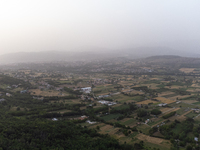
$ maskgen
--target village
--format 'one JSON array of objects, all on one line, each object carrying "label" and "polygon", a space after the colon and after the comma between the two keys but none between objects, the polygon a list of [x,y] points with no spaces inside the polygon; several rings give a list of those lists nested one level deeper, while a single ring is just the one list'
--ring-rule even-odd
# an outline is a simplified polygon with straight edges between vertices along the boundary
[{"label": "village", "polygon": [[[132,145],[143,141],[146,148],[149,147],[160,149],[169,149],[175,145],[184,148],[188,143],[196,145],[199,141],[200,105],[200,98],[199,94],[200,90],[198,71],[194,72],[195,68],[188,73],[188,69],[182,68],[175,73],[180,75],[164,75],[158,72],[160,67],[137,67],[137,69],[131,69],[133,72],[126,70],[127,67],[115,69],[118,74],[109,69],[109,73],[105,69],[96,70],[100,64],[84,73],[79,73],[82,69],[79,70],[80,65],[74,65],[73,71],[53,71],[46,69],[39,70],[25,69],[9,70],[1,72],[0,79],[0,103],[12,117],[36,117],[30,113],[37,108],[37,117],[57,122],[64,120],[71,120],[83,127],[96,130],[101,134],[107,134],[118,139],[121,144],[126,143]],[[190,126],[190,130],[184,132],[183,138],[178,135],[183,132],[183,125]],[[191,73],[196,74],[196,77],[191,75]]]}]

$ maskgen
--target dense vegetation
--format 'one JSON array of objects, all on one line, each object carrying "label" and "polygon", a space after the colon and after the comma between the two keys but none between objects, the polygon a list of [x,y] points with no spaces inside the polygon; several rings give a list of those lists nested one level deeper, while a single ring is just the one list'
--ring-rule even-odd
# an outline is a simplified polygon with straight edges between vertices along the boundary
[{"label": "dense vegetation", "polygon": [[107,135],[98,134],[96,130],[92,129],[88,129],[77,125],[72,122],[68,121],[60,121],[54,122],[46,120],[23,120],[15,119],[5,122],[1,122],[0,126],[1,126],[0,132],[1,136],[0,144],[0,148],[13,150],[14,149],[52,149],[78,149],[76,150],[85,149],[85,150],[92,149],[90,150],[97,149],[123,149],[123,147],[119,145],[118,141],[112,138]]}]

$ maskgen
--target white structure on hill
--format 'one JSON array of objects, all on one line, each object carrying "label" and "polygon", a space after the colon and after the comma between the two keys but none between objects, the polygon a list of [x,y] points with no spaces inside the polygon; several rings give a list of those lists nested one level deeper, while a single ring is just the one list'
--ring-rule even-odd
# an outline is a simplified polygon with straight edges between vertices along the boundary
[{"label": "white structure on hill", "polygon": [[84,87],[86,88],[81,88],[81,92],[88,93],[92,92],[91,91],[91,87]]}]

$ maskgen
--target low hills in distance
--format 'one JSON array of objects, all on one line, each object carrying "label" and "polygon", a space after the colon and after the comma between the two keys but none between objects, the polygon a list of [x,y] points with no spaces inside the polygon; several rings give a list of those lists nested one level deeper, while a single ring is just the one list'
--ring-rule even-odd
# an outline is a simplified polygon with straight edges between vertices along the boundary
[{"label": "low hills in distance", "polygon": [[[97,49],[93,49],[85,50],[80,52],[76,51],[53,51],[33,52],[22,52],[6,54],[0,56],[0,63],[3,64],[14,63],[35,62],[48,62],[69,61],[84,61],[101,60],[122,57],[130,59],[137,59],[149,57],[147,60],[151,60],[152,58],[154,61],[159,58],[161,58],[157,56],[169,55],[167,56],[174,55],[173,59],[179,59],[181,58],[177,56],[186,57],[196,57],[196,58],[200,57],[200,54],[191,53],[178,51],[165,47],[137,47],[139,48],[125,49],[117,50]],[[170,59],[165,56],[166,57],[162,57],[162,59]]]}]

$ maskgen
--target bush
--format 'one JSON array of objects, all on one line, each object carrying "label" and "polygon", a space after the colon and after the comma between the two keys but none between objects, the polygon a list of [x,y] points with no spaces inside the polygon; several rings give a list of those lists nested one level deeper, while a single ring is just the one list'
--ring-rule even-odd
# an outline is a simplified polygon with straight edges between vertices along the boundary
[{"label": "bush", "polygon": [[176,110],[175,112],[172,112],[168,114],[163,116],[164,119],[166,119],[170,117],[175,115],[176,114]]},{"label": "bush", "polygon": [[139,117],[143,117],[147,115],[147,111],[143,109],[141,109],[137,111],[137,116]]},{"label": "bush", "polygon": [[151,112],[151,114],[156,115],[158,115],[162,113],[161,111],[157,109],[153,109]]}]

